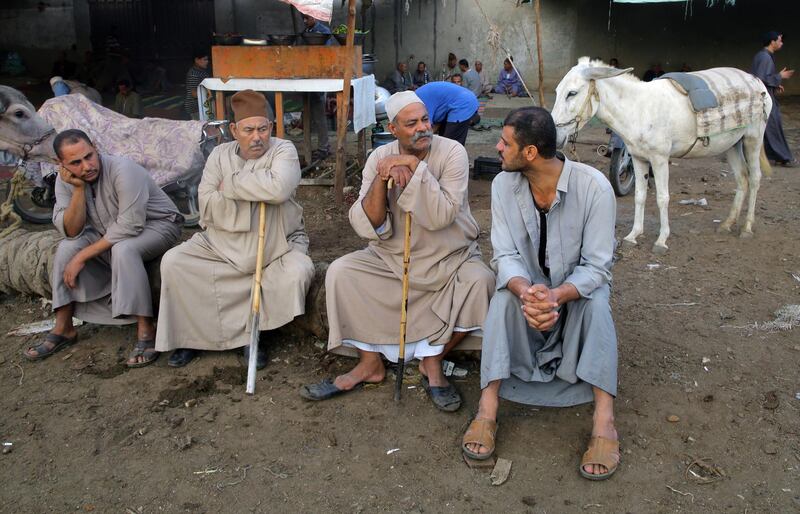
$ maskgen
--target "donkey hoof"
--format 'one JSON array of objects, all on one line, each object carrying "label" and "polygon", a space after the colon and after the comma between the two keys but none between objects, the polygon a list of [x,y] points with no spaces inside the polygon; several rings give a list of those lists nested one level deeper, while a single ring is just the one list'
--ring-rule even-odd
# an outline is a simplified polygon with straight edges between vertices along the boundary
[{"label": "donkey hoof", "polygon": [[721,223],[717,230],[718,233],[730,233],[731,231],[731,224],[727,223]]},{"label": "donkey hoof", "polygon": [[637,246],[637,242],[634,240],[632,241],[628,239],[623,239],[622,242],[622,247],[625,248],[634,248]]},{"label": "donkey hoof", "polygon": [[752,239],[754,236],[753,232],[751,231],[742,231],[739,235],[740,239]]},{"label": "donkey hoof", "polygon": [[654,244],[652,250],[653,253],[657,255],[664,255],[668,252],[668,248],[666,245]]}]

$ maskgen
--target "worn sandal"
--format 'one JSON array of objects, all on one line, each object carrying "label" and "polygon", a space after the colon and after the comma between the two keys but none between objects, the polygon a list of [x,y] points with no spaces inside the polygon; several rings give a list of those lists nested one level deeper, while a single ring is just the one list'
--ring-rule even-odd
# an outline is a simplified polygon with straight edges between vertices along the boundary
[{"label": "worn sandal", "polygon": [[[595,481],[599,481],[606,480],[614,474],[618,466],[620,460],[619,445],[618,441],[600,437],[592,437],[589,442],[587,451],[583,455],[579,469],[580,473],[584,478]],[[594,474],[586,472],[584,467],[588,465],[599,465],[606,468],[608,472],[601,474]]]},{"label": "worn sandal", "polygon": [[[152,339],[148,340],[138,340],[135,344],[133,349],[130,353],[126,364],[128,368],[140,368],[151,364],[157,360],[160,354],[159,352],[155,350],[155,341]],[[144,360],[140,362],[129,362],[143,356]]]},{"label": "worn sandal", "polygon": [[427,377],[422,376],[422,385],[426,393],[437,408],[445,412],[454,412],[460,408],[462,401],[461,397],[454,385],[450,384],[444,387],[432,386],[430,385]]},{"label": "worn sandal", "polygon": [[[50,333],[45,336],[45,340],[35,346],[29,348],[22,353],[27,360],[32,361],[42,360],[54,354],[63,349],[76,343],[78,338],[77,333],[73,338],[69,338],[59,335]],[[29,353],[31,350],[35,351],[37,355],[32,355]],[[46,345],[49,343],[54,345],[48,349]]]},{"label": "worn sandal", "polygon": [[[475,418],[470,424],[462,439],[462,451],[467,457],[477,460],[484,460],[488,459],[494,454],[495,448],[496,435],[498,426],[497,422],[493,420]],[[477,444],[489,450],[487,453],[475,453],[467,448],[467,444]]]},{"label": "worn sandal", "polygon": [[299,392],[300,396],[307,400],[314,401],[320,401],[329,399],[333,397],[359,389],[363,387],[363,382],[358,384],[349,390],[340,389],[334,385],[332,379],[325,379],[320,382],[315,384],[305,385],[301,387]]}]

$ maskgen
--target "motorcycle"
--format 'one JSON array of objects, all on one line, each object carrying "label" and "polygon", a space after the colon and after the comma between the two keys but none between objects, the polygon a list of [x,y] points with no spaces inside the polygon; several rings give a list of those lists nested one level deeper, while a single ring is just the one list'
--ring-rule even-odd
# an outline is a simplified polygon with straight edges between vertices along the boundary
[{"label": "motorcycle", "polygon": [[609,176],[609,180],[616,195],[621,197],[627,195],[633,190],[635,181],[635,176],[632,158],[623,140],[615,132],[610,132],[610,139],[605,151],[605,156],[610,157]]},{"label": "motorcycle", "polygon": [[[55,187],[57,172],[37,177],[38,170],[30,170],[26,168],[24,160],[20,159],[15,165],[13,173],[0,174],[4,183],[3,197],[7,198],[12,195],[13,210],[25,221],[34,224],[48,224],[52,222],[52,213],[55,203]],[[162,185],[161,189],[171,198],[184,218],[184,227],[191,228],[198,226],[200,219],[198,195],[198,189],[203,169],[195,169],[175,180]],[[226,120],[208,122],[203,125],[201,138],[198,143],[205,159],[218,144],[234,140],[229,129],[230,122]]]}]

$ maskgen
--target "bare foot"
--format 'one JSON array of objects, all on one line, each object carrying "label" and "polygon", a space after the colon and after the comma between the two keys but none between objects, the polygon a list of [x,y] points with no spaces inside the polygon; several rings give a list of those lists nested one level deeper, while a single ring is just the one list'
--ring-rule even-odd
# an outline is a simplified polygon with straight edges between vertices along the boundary
[{"label": "bare foot", "polygon": [[385,368],[379,355],[377,358],[362,358],[356,366],[348,373],[336,377],[333,384],[339,389],[345,391],[351,390],[360,383],[379,383],[383,381],[385,377]]}]

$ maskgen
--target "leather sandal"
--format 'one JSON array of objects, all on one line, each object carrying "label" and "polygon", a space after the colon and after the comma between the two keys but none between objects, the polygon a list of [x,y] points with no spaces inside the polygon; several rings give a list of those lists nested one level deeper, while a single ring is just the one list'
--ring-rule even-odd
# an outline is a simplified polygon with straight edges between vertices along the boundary
[{"label": "leather sandal", "polygon": [[423,375],[421,381],[423,388],[428,396],[436,407],[436,408],[445,412],[454,412],[458,410],[462,403],[461,397],[454,385],[448,383],[448,385],[443,387],[431,386],[427,377]]},{"label": "leather sandal", "polygon": [[[599,481],[605,480],[612,476],[617,469],[620,460],[619,445],[619,441],[600,437],[592,437],[589,442],[587,451],[583,455],[579,469],[581,475],[588,480]],[[584,467],[588,465],[600,465],[607,469],[607,473],[597,474],[593,474],[585,471]]]},{"label": "leather sandal", "polygon": [[359,389],[363,388],[363,382],[358,384],[351,389],[347,390],[340,389],[336,387],[331,379],[324,379],[320,383],[305,385],[301,387],[299,393],[302,398],[311,401],[320,401],[329,399],[333,397]]},{"label": "leather sandal", "polygon": [[[498,425],[495,420],[483,419],[475,418],[470,424],[462,439],[462,451],[468,458],[478,460],[484,460],[488,459],[494,454],[495,448],[496,436]],[[467,448],[467,444],[478,444],[489,451],[485,453],[475,453]]]},{"label": "leather sandal", "polygon": [[[153,338],[149,340],[138,340],[135,344],[133,349],[130,353],[126,364],[128,368],[140,368],[151,364],[157,360],[160,354],[159,352],[155,350],[155,342]],[[135,360],[139,357],[143,357],[144,361],[139,362]],[[134,360],[134,363],[129,361]]]},{"label": "leather sandal", "polygon": [[[69,338],[59,335],[50,333],[45,336],[45,340],[35,346],[28,348],[23,354],[27,360],[32,361],[42,360],[54,354],[63,349],[76,343],[78,339],[77,334],[71,338]],[[35,356],[28,353],[32,350],[35,351]],[[47,347],[48,343],[52,345],[51,347]]]}]

